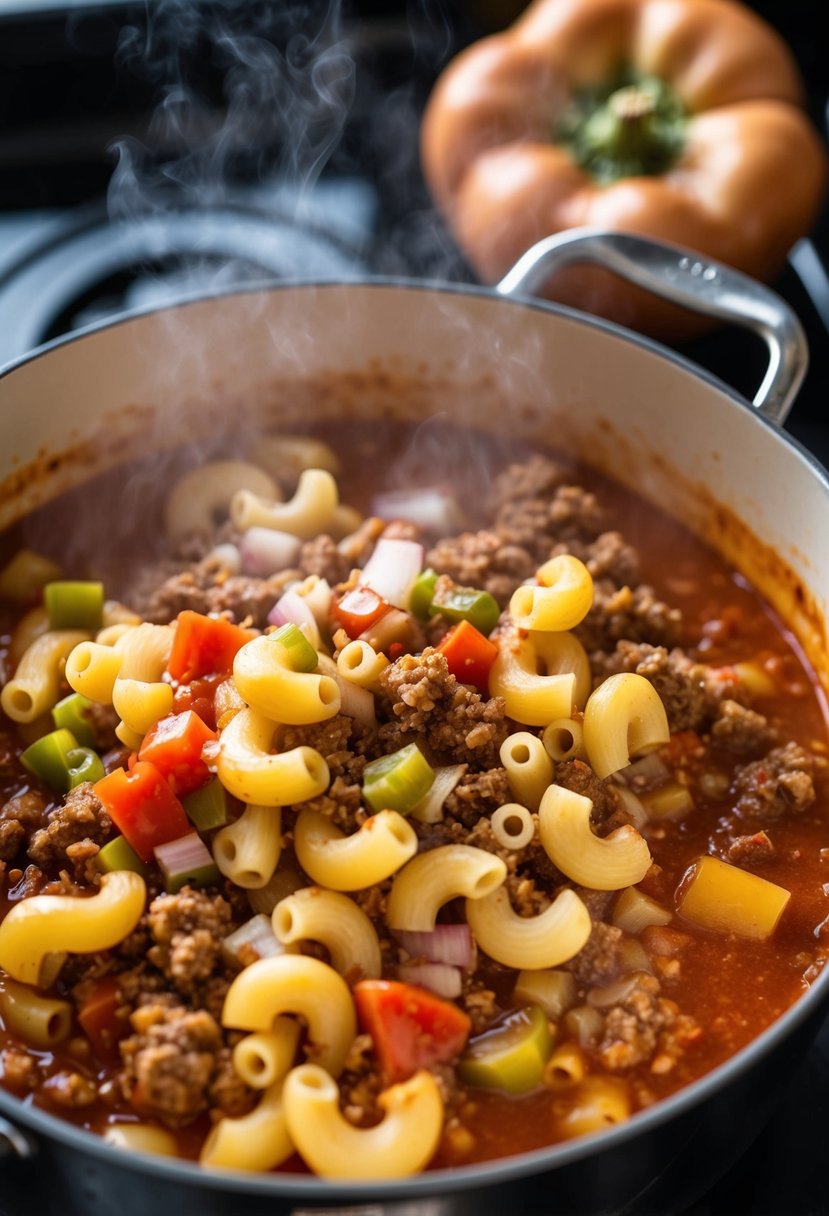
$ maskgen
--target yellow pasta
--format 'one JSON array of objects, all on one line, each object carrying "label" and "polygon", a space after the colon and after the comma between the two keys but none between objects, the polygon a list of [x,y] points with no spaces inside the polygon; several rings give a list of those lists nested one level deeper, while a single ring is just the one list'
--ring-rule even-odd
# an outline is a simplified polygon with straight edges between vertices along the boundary
[{"label": "yellow pasta", "polygon": [[269,500],[281,497],[279,488],[270,475],[258,465],[245,461],[229,459],[208,462],[182,475],[175,484],[165,503],[164,522],[166,533],[172,537],[181,537],[190,533],[213,534],[219,513],[227,514],[233,494],[243,489]]},{"label": "yellow pasta", "polygon": [[627,1120],[631,1112],[630,1096],[625,1084],[612,1078],[590,1077],[583,1078],[572,1102],[566,1112],[556,1119],[556,1126],[561,1135],[566,1138],[578,1137],[601,1131]]},{"label": "yellow pasta", "polygon": [[493,834],[498,843],[506,848],[516,850],[524,848],[532,841],[535,835],[535,822],[531,813],[526,807],[516,803],[507,803],[496,809],[489,818]]},{"label": "yellow pasta", "polygon": [[583,743],[583,727],[581,721],[574,718],[563,718],[552,721],[543,731],[541,737],[542,743],[552,760],[559,763],[571,759],[583,759],[585,755]]},{"label": "yellow pasta", "polygon": [[74,691],[102,704],[111,704],[115,682],[120,673],[122,662],[122,654],[114,645],[93,641],[84,641],[74,647],[66,661],[65,674],[66,680]]},{"label": "yellow pasta", "polygon": [[582,621],[592,606],[593,594],[593,580],[586,566],[576,556],[561,554],[544,563],[536,572],[537,586],[524,585],[517,588],[510,601],[509,610],[515,624],[521,629],[559,632],[571,630]]},{"label": "yellow pasta", "polygon": [[132,737],[141,738],[159,719],[172,712],[174,695],[172,686],[168,683],[160,681],[151,682],[135,679],[126,679],[119,676],[114,683],[112,693],[112,705]]},{"label": "yellow pasta", "polygon": [[588,697],[591,683],[589,659],[580,642],[572,634],[534,632],[525,637],[514,633],[505,633],[498,638],[499,652],[490,671],[489,683],[490,693],[504,698],[507,715],[523,725],[546,726],[554,720],[570,716],[575,706],[583,704]]},{"label": "yellow pasta", "polygon": [[551,785],[543,796],[539,810],[539,835],[544,850],[563,874],[580,885],[597,890],[610,891],[633,885],[642,879],[651,866],[651,855],[644,838],[630,825],[622,825],[605,838],[595,836],[590,823],[592,804],[591,799],[558,785]]},{"label": "yellow pasta", "polygon": [[598,777],[604,778],[627,766],[633,757],[653,750],[669,741],[670,733],[665,709],[653,685],[642,676],[632,673],[620,673],[609,677],[590,695],[584,710],[583,738],[588,761]]},{"label": "yellow pasta", "polygon": [[284,1110],[291,1137],[307,1165],[319,1176],[332,1179],[376,1180],[406,1177],[423,1169],[434,1154],[443,1128],[443,1103],[437,1083],[429,1072],[421,1070],[408,1080],[384,1090],[378,1097],[378,1104],[384,1112],[384,1119],[372,1128],[358,1129],[349,1123],[339,1111],[339,1091],[331,1077],[319,1067],[309,1064],[293,1069],[286,1079],[283,1094]]},{"label": "yellow pasta", "polygon": [[431,931],[435,926],[438,910],[451,899],[460,896],[466,897],[469,906],[494,892],[504,882],[507,872],[506,864],[495,855],[473,846],[456,844],[442,846],[420,854],[407,863],[395,876],[387,905],[386,922],[391,929]]},{"label": "yellow pasta", "polygon": [[285,1076],[294,1063],[300,1034],[300,1027],[295,1019],[288,1017],[277,1017],[271,1030],[254,1032],[241,1039],[234,1047],[232,1058],[234,1068],[238,1076],[253,1089],[267,1089]]},{"label": "yellow pasta", "polygon": [[379,692],[381,687],[379,677],[390,661],[385,655],[374,650],[370,643],[364,640],[357,639],[348,643],[337,656],[337,667],[342,677],[375,693]]},{"label": "yellow pasta", "polygon": [[682,916],[707,929],[763,941],[773,934],[790,900],[790,892],[776,884],[712,856],[704,856],[696,862],[682,885],[677,907]]},{"label": "yellow pasta", "polygon": [[50,630],[34,638],[22,655],[13,678],[5,684],[0,695],[0,704],[4,713],[16,723],[30,723],[52,708],[58,698],[66,659],[78,643],[88,639],[90,634],[79,630]]},{"label": "yellow pasta", "polygon": [[248,889],[257,889],[265,886],[276,869],[282,851],[281,807],[248,804],[239,818],[217,832],[212,841],[212,852],[219,870],[236,885]]},{"label": "yellow pasta", "polygon": [[23,655],[36,638],[49,631],[49,617],[46,608],[42,605],[37,605],[26,612],[17,623],[13,630],[8,649],[8,660],[14,668],[18,665]]},{"label": "yellow pasta", "polygon": [[587,1074],[587,1065],[582,1051],[578,1044],[567,1042],[555,1047],[552,1054],[545,1067],[544,1080],[553,1089],[568,1087],[580,1083]]},{"label": "yellow pasta", "polygon": [[294,830],[294,846],[297,858],[303,869],[315,883],[334,891],[351,891],[364,889],[382,881],[398,871],[417,851],[417,835],[404,816],[395,811],[384,810],[368,817],[355,833],[346,836],[327,816],[305,807],[298,816]]},{"label": "yellow pasta", "polygon": [[225,1117],[219,1120],[210,1131],[202,1147],[199,1159],[201,1165],[208,1168],[260,1172],[274,1169],[293,1153],[294,1145],[289,1133],[283,1105],[283,1078],[264,1091],[257,1106],[249,1114],[236,1118]]},{"label": "yellow pasta", "polygon": [[613,908],[612,923],[626,933],[637,934],[650,925],[667,925],[673,918],[672,913],[635,887],[632,886],[620,891]]},{"label": "yellow pasta", "polygon": [[324,469],[336,475],[340,469],[339,459],[329,445],[320,440],[307,436],[285,435],[257,436],[251,458],[263,466],[282,484],[296,482],[303,471],[310,468]]},{"label": "yellow pasta", "polygon": [[519,916],[513,909],[505,888],[501,887],[484,898],[466,901],[466,917],[478,944],[490,957],[506,966],[521,970],[537,970],[556,967],[574,957],[583,947],[591,933],[592,923],[586,906],[574,891],[565,888],[544,912],[530,917]]},{"label": "yellow pasta", "polygon": [[31,984],[37,983],[43,958],[48,952],[93,953],[116,946],[132,932],[144,911],[146,888],[142,877],[133,871],[115,871],[102,876],[100,890],[96,895],[82,899],[67,895],[37,895],[14,904],[0,925],[0,967],[16,980]]},{"label": "yellow pasta", "polygon": [[340,710],[340,692],[336,681],[329,676],[315,672],[295,672],[291,665],[289,650],[281,642],[277,633],[260,636],[243,645],[234,658],[233,678],[238,691],[251,708],[277,723],[301,725],[316,723],[332,717]]},{"label": "yellow pasta", "polygon": [[178,1147],[174,1134],[154,1125],[137,1123],[117,1123],[108,1125],[103,1133],[103,1139],[113,1147],[131,1152],[139,1152],[174,1157],[178,1156]]},{"label": "yellow pasta", "polygon": [[332,967],[312,957],[285,954],[260,959],[243,969],[230,985],[223,1008],[222,1024],[229,1028],[255,1031],[272,1029],[276,1018],[284,1014],[294,1014],[304,1018],[308,1026],[310,1055],[333,1076],[339,1075],[356,1033],[356,1017],[350,990],[341,976]]},{"label": "yellow pasta", "polygon": [[240,801],[267,806],[283,806],[302,802],[319,795],[328,787],[330,776],[327,764],[318,751],[307,746],[300,746],[280,754],[273,754],[269,751],[276,728],[275,723],[253,709],[241,709],[220,733],[217,763],[217,773],[223,786]]},{"label": "yellow pasta", "polygon": [[278,903],[273,911],[272,922],[275,935],[280,942],[287,945],[304,941],[318,942],[326,947],[334,970],[345,976],[363,978],[379,978],[382,971],[382,960],[378,936],[370,919],[355,902],[343,894],[317,887],[306,887],[295,892]]},{"label": "yellow pasta", "polygon": [[542,742],[538,737],[525,730],[508,735],[500,749],[500,760],[505,769],[511,792],[516,800],[532,811],[537,811],[544,792],[553,779],[553,763]]},{"label": "yellow pasta", "polygon": [[260,495],[245,489],[238,490],[232,497],[230,506],[231,518],[235,527],[243,531],[252,526],[262,526],[286,532],[306,540],[320,533],[329,532],[339,505],[339,494],[336,481],[329,471],[322,469],[306,469],[301,472],[293,498],[285,503],[270,501],[270,495]]},{"label": "yellow pasta", "polygon": [[5,1027],[29,1045],[46,1050],[66,1039],[71,1032],[73,1016],[72,1005],[68,1001],[44,996],[30,988],[5,978],[0,987],[0,1009]]}]

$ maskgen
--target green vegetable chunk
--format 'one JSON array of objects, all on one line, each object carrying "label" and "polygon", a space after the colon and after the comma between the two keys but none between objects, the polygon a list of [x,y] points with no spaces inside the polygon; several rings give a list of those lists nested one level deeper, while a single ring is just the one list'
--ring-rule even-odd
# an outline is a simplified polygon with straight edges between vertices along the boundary
[{"label": "green vegetable chunk", "polygon": [[101,848],[95,859],[97,867],[106,873],[119,870],[131,870],[144,876],[148,874],[148,869],[131,847],[123,836],[117,836]]},{"label": "green vegetable chunk", "polygon": [[89,713],[92,703],[88,698],[78,693],[72,693],[55,704],[52,710],[52,716],[56,727],[69,729],[82,747],[92,747],[95,743],[95,733]]},{"label": "green vegetable chunk", "polygon": [[538,1087],[542,1082],[545,1066],[552,1052],[553,1043],[547,1018],[538,1006],[530,1005],[508,1016],[502,1024],[471,1039],[464,1054],[458,1062],[458,1075],[464,1083],[473,1086],[500,1090],[513,1094],[524,1094]]},{"label": "green vegetable chunk", "polygon": [[105,776],[105,771],[103,763],[98,753],[91,748],[85,747],[78,747],[68,750],[66,757],[68,765],[69,790],[85,782],[96,782]]},{"label": "green vegetable chunk", "polygon": [[44,589],[44,604],[46,608],[51,629],[77,629],[96,630],[101,628],[104,600],[104,588],[102,582],[86,581],[60,581],[48,583]]},{"label": "green vegetable chunk", "polygon": [[188,795],[181,800],[188,817],[198,831],[202,832],[223,826],[227,823],[228,813],[226,792],[218,778],[214,778],[209,784]]},{"label": "green vegetable chunk", "polygon": [[296,624],[288,623],[276,630],[273,636],[287,652],[288,660],[292,670],[298,672],[312,672],[316,670],[319,661],[317,652]]},{"label": "green vegetable chunk", "polygon": [[499,620],[501,611],[497,602],[490,593],[477,589],[451,585],[445,587],[437,586],[430,608],[431,615],[440,614],[455,622],[466,620],[486,636],[490,634]]},{"label": "green vegetable chunk", "polygon": [[21,755],[21,761],[26,768],[56,791],[64,793],[70,788],[70,767],[69,753],[78,749],[78,741],[68,729],[60,728],[45,735],[25,749]]},{"label": "green vegetable chunk", "polygon": [[428,620],[438,575],[433,569],[425,569],[415,580],[410,591],[409,610],[414,616],[421,620]]},{"label": "green vegetable chunk", "polygon": [[385,809],[395,810],[405,815],[425,796],[433,782],[435,773],[416,744],[412,743],[396,752],[380,758],[366,765],[364,770],[363,795],[373,811],[378,812]]}]

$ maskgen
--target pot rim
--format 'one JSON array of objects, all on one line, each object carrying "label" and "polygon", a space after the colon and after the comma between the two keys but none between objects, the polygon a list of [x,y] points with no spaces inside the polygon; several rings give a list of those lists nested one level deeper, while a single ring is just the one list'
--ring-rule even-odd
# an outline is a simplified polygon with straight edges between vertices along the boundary
[{"label": "pot rim", "polygon": [[[309,1175],[271,1172],[257,1174],[226,1170],[206,1170],[196,1162],[115,1148],[103,1139],[0,1088],[0,1111],[18,1124],[113,1165],[155,1175],[160,1179],[203,1188],[313,1202],[363,1202],[419,1198],[502,1184],[569,1165],[584,1158],[618,1148],[699,1105],[753,1067],[829,1001],[829,965],[803,994],[756,1038],[704,1076],[614,1127],[528,1152],[474,1164],[432,1170],[400,1180],[342,1182]],[[352,280],[339,278],[263,280],[237,287],[187,293],[163,303],[137,308],[94,323],[43,344],[0,367],[0,384],[15,372],[72,343],[153,314],[188,308],[212,300],[274,291],[361,287],[429,292],[489,299],[501,306],[525,308],[556,315],[640,347],[706,383],[792,448],[829,497],[829,473],[801,442],[756,410],[741,393],[687,356],[633,330],[573,308],[533,297],[505,296],[486,286],[398,276],[376,276]]]}]

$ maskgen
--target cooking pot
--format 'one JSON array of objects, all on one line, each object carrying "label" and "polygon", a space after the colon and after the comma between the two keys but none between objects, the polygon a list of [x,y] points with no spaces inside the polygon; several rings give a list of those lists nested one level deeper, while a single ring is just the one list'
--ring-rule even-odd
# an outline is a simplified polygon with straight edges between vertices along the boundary
[{"label": "cooking pot", "polygon": [[[0,373],[0,526],[8,525],[62,490],[150,448],[161,454],[175,445],[214,437],[219,428],[238,434],[340,417],[422,419],[439,414],[479,429],[567,449],[613,475],[660,509],[678,514],[758,586],[790,625],[824,684],[829,683],[825,621],[829,587],[829,483],[823,469],[780,428],[807,367],[803,331],[789,308],[769,290],[728,269],[681,250],[618,234],[582,231],[553,238],[532,249],[495,290],[395,281],[278,285],[190,300],[169,308],[134,314],[46,346]],[[604,1213],[680,1211],[708,1187],[750,1142],[770,1113],[771,1104],[818,1031],[829,995],[828,970],[779,1021],[727,1063],[675,1096],[607,1132],[485,1165],[432,1172],[401,1182],[335,1185],[308,1176],[207,1173],[189,1162],[123,1152],[0,1091],[7,1183],[42,1188],[31,1210],[104,1216],[181,1211],[279,1216],[316,1210],[400,1216],[449,1216],[453,1212]],[[674,301],[753,328],[769,349],[769,368],[752,404],[680,355],[623,329],[561,307],[518,296],[572,259],[590,259]]]}]

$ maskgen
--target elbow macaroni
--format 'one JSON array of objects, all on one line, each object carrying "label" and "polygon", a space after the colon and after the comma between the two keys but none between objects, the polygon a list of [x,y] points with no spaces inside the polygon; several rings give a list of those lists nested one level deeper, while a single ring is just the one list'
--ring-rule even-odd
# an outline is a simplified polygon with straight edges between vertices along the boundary
[{"label": "elbow macaroni", "polygon": [[541,740],[530,732],[522,731],[509,735],[500,747],[500,759],[506,771],[510,789],[515,799],[532,811],[537,811],[544,792],[553,779],[553,763]]},{"label": "elbow macaroni", "polygon": [[293,498],[285,503],[270,501],[267,495],[259,495],[246,489],[239,489],[231,498],[231,518],[236,528],[243,531],[252,526],[261,526],[286,532],[306,540],[320,533],[330,532],[339,504],[338,486],[331,473],[323,469],[306,469],[301,472]]},{"label": "elbow macaroni", "polygon": [[327,948],[333,968],[340,974],[351,976],[357,974],[362,978],[379,978],[382,971],[382,960],[378,935],[370,919],[355,902],[342,893],[308,886],[295,892],[276,904],[272,917],[274,933],[278,940],[285,945],[306,941],[315,941]]},{"label": "elbow macaroni", "polygon": [[144,911],[146,888],[143,878],[133,871],[115,871],[102,876],[100,890],[96,895],[83,899],[62,895],[37,895],[15,904],[0,925],[0,966],[14,979],[31,984],[37,983],[43,958],[50,952],[93,953],[116,946],[132,932]]},{"label": "elbow macaroni", "polygon": [[607,678],[589,697],[584,709],[583,740],[588,760],[596,775],[602,779],[627,766],[634,756],[653,750],[669,741],[670,733],[666,712],[659,696],[652,684],[642,676],[632,673],[620,673]]},{"label": "elbow macaroni", "polygon": [[340,692],[337,683],[331,676],[314,672],[296,672],[290,665],[290,653],[275,634],[266,634],[253,639],[241,647],[234,660],[233,678],[238,691],[251,708],[276,723],[302,725],[320,722],[336,715],[340,708]]},{"label": "elbow macaroni", "polygon": [[577,558],[568,554],[562,554],[545,563],[535,572],[539,586],[523,585],[516,589],[510,601],[509,610],[516,625],[521,629],[560,632],[571,630],[582,621],[592,607],[593,593],[593,580],[586,566]]},{"label": "elbow macaroni", "polygon": [[217,774],[223,786],[240,801],[267,806],[282,806],[302,802],[317,796],[327,788],[330,776],[328,765],[317,750],[301,745],[281,754],[272,754],[269,750],[276,728],[276,723],[250,708],[239,710],[221,732],[218,751]]},{"label": "elbow macaroni", "polygon": [[277,868],[282,846],[281,821],[281,808],[277,806],[264,806],[248,804],[240,817],[217,832],[212,843],[213,857],[220,871],[235,884],[246,889],[257,889],[265,886]]},{"label": "elbow macaroni", "polygon": [[335,891],[351,891],[364,889],[382,881],[398,871],[417,852],[417,836],[405,817],[393,810],[384,810],[368,817],[357,831],[347,836],[326,816],[309,808],[300,811],[294,830],[294,846],[298,860],[303,869],[315,883]]},{"label": "elbow macaroni", "polygon": [[327,1178],[370,1180],[406,1177],[424,1168],[436,1150],[443,1126],[443,1103],[436,1080],[423,1068],[407,1081],[392,1086],[381,1093],[377,1101],[384,1113],[382,1122],[368,1129],[357,1129],[346,1120],[339,1110],[339,1091],[331,1077],[321,1068],[308,1064],[293,1069],[286,1078],[283,1096],[285,1114],[290,1134],[305,1163],[319,1176]]},{"label": "elbow macaroni", "polygon": [[467,900],[466,917],[478,945],[494,960],[506,966],[521,970],[539,970],[556,967],[574,957],[584,946],[592,930],[590,914],[583,902],[573,890],[563,889],[545,912],[529,917],[521,917],[513,909],[506,891],[503,886],[480,900]]},{"label": "elbow macaroni", "polygon": [[651,855],[644,838],[630,825],[621,826],[604,839],[594,834],[590,821],[592,805],[591,799],[558,785],[551,785],[544,795],[539,811],[539,834],[543,848],[555,865],[571,880],[594,890],[611,891],[634,885],[644,877],[651,865]]},{"label": "elbow macaroni", "polygon": [[573,634],[533,632],[526,637],[507,632],[498,639],[499,652],[490,671],[489,686],[491,695],[504,697],[507,715],[523,725],[546,726],[553,720],[570,716],[575,705],[583,704],[588,696],[591,682],[589,660],[580,642]]},{"label": "elbow macaroni", "polygon": [[236,1118],[224,1117],[215,1124],[203,1144],[199,1159],[201,1166],[218,1169],[223,1168],[251,1172],[260,1172],[273,1169],[287,1159],[295,1149],[289,1132],[283,1106],[283,1078],[277,1082],[263,1092],[258,1104],[249,1114]]},{"label": "elbow macaroni", "polygon": [[234,494],[242,490],[273,500],[281,496],[278,486],[267,472],[256,464],[239,460],[214,460],[193,469],[178,479],[165,504],[164,523],[168,537],[181,537],[191,533],[211,534],[217,523],[216,515],[219,511],[226,512]]},{"label": "elbow macaroni", "polygon": [[453,897],[465,896],[469,905],[490,895],[504,882],[507,872],[506,864],[494,854],[472,846],[451,843],[420,854],[407,863],[395,877],[388,900],[386,920],[391,929],[430,931],[434,929],[438,910]]},{"label": "elbow macaroni", "polygon": [[232,1057],[234,1069],[239,1077],[253,1089],[266,1089],[285,1077],[294,1062],[299,1041],[300,1029],[298,1022],[291,1017],[277,1017],[271,1030],[251,1033],[239,1041],[234,1048]]},{"label": "elbow macaroni", "polygon": [[0,695],[0,704],[6,716],[18,723],[30,723],[51,709],[58,699],[65,662],[77,644],[90,638],[88,632],[76,630],[50,630],[36,637],[28,646],[21,658],[14,677],[5,684]]},{"label": "elbow macaroni", "polygon": [[73,1013],[72,1006],[68,1001],[43,996],[24,985],[5,978],[0,987],[0,1009],[5,1027],[31,1046],[42,1049],[49,1049],[68,1037],[72,1029]]},{"label": "elbow macaroni", "polygon": [[381,688],[379,677],[381,673],[389,664],[389,660],[383,653],[377,652],[366,640],[358,639],[350,642],[341,650],[336,660],[338,671],[343,678],[374,693],[378,693]]}]

